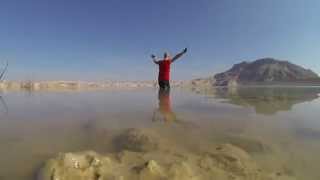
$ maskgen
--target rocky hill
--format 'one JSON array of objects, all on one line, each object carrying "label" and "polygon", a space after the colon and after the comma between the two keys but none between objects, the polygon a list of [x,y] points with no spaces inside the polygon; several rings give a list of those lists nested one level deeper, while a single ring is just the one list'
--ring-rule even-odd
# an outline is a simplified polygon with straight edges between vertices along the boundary
[{"label": "rocky hill", "polygon": [[213,79],[212,84],[216,86],[231,86],[239,84],[266,84],[285,83],[289,83],[316,84],[320,84],[320,77],[314,72],[310,70],[297,65],[291,63],[287,61],[282,61],[271,58],[264,58],[251,62],[243,62],[235,65],[230,69],[225,72],[221,73],[215,75]]}]

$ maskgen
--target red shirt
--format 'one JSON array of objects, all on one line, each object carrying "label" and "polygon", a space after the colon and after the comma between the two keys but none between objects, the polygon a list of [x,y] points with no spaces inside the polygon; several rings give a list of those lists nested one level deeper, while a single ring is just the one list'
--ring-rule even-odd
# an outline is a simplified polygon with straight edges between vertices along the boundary
[{"label": "red shirt", "polygon": [[170,71],[171,59],[166,59],[168,60],[163,60],[159,62],[159,73],[158,80],[163,81],[169,81],[170,79]]}]

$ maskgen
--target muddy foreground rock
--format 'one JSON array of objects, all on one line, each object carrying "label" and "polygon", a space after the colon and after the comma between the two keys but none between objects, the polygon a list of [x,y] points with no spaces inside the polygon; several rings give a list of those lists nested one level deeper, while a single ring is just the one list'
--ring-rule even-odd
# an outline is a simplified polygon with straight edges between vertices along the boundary
[{"label": "muddy foreground rock", "polygon": [[[172,162],[151,159],[152,155],[143,155],[139,153],[129,152],[125,152],[118,154],[101,155],[90,151],[85,152],[60,154],[56,158],[49,160],[39,174],[39,180],[164,180],[209,180],[213,179],[226,180],[293,180],[294,178],[283,175],[275,174],[268,175],[258,168],[254,162],[250,158],[247,153],[238,148],[228,144],[218,146],[215,152],[209,152],[201,156],[191,156],[185,159],[171,154],[167,156],[172,157]],[[156,153],[154,157],[158,156]]]},{"label": "muddy foreground rock", "polygon": [[[130,143],[127,145],[122,144],[124,149],[119,152],[102,155],[92,151],[73,153],[63,153],[54,158],[47,161],[39,173],[38,180],[211,180],[213,179],[226,180],[294,180],[294,178],[278,173],[268,173],[259,168],[249,154],[239,147],[229,144],[224,144],[216,145],[208,151],[199,153],[194,153],[177,150],[162,150],[155,148],[155,142],[148,138],[148,134],[138,130],[130,130],[121,135],[121,139],[128,136],[133,133],[135,138],[131,139],[132,141],[124,141]],[[136,142],[140,145],[132,147],[132,142]],[[148,146],[139,146],[145,143]]]}]

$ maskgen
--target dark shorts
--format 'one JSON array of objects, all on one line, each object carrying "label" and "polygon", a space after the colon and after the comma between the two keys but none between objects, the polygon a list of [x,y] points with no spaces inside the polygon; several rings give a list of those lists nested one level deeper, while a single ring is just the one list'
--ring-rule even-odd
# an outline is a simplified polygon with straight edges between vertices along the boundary
[{"label": "dark shorts", "polygon": [[170,82],[165,80],[159,80],[159,85],[160,89],[170,89]]}]

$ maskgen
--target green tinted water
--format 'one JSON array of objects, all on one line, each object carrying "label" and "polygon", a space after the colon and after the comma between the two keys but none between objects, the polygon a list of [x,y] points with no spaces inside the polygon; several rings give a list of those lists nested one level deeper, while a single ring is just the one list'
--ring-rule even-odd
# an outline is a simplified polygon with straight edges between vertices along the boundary
[{"label": "green tinted water", "polygon": [[157,90],[153,89],[122,91],[76,92],[37,92],[33,93],[19,92],[11,92],[1,93],[0,114],[0,160],[1,164],[0,173],[0,179],[35,179],[38,170],[48,158],[54,157],[60,152],[71,152],[91,149],[100,152],[114,152],[111,142],[116,133],[127,128],[151,128],[165,139],[174,139],[179,146],[194,151],[201,149],[201,147],[213,142],[230,143],[240,147],[249,152],[261,167],[267,170],[283,172],[301,179],[320,179],[317,168],[320,161],[318,154],[320,147],[320,101],[319,96],[320,88],[242,88],[240,89],[217,89],[205,92],[194,92],[173,89],[170,93],[158,94]]}]

